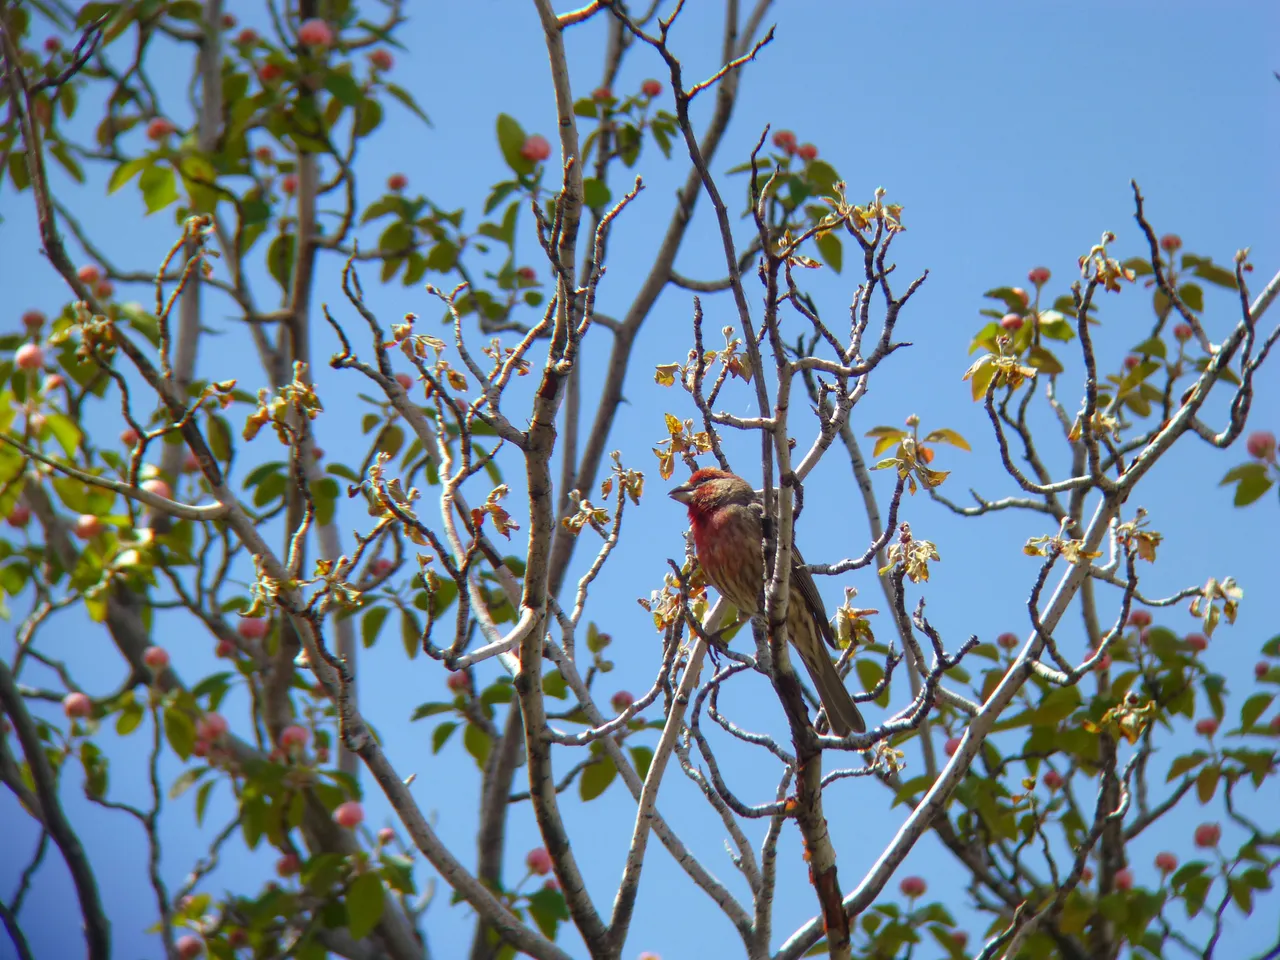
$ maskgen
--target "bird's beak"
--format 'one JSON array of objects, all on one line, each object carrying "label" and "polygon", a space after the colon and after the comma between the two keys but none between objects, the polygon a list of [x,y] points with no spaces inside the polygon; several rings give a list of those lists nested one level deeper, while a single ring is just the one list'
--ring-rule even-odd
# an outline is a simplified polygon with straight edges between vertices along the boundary
[{"label": "bird's beak", "polygon": [[668,494],[672,499],[684,504],[689,504],[693,491],[693,487],[688,484],[683,484],[672,489]]}]

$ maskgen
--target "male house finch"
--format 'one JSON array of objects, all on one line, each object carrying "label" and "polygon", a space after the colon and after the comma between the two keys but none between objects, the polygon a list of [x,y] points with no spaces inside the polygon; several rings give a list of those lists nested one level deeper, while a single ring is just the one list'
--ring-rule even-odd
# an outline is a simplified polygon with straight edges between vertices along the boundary
[{"label": "male house finch", "polygon": [[[758,597],[764,582],[762,539],[763,506],[747,481],[733,474],[716,469],[700,469],[684,484],[671,490],[670,497],[687,505],[698,559],[707,580],[742,612],[752,616],[759,614]],[[834,732],[839,736],[865,731],[865,723],[822,644],[823,640],[834,649],[837,645],[817,588],[798,551],[793,546],[787,613],[788,637],[805,664]]]}]

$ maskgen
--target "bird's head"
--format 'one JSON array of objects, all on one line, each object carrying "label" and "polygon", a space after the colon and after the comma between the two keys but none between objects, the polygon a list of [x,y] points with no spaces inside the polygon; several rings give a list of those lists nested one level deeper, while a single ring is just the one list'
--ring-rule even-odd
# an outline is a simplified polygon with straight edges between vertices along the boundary
[{"label": "bird's head", "polygon": [[755,492],[746,480],[729,472],[712,468],[696,470],[686,483],[676,487],[668,493],[671,498],[688,506],[692,518],[705,515],[723,507],[735,505],[746,505],[756,501]]}]

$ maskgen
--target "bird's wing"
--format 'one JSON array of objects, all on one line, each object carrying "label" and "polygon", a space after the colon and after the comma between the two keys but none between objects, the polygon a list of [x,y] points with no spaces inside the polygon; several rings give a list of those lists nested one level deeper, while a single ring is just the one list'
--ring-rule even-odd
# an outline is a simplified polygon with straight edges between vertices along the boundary
[{"label": "bird's wing", "polygon": [[812,574],[808,570],[801,554],[793,542],[792,557],[791,582],[796,586],[818,624],[825,642],[833,649],[840,649]]},{"label": "bird's wing", "polygon": [[[832,649],[839,649],[838,643],[828,617],[822,600],[813,577],[809,571],[793,539],[792,556],[791,582],[800,593],[818,624],[824,640]],[[757,501],[752,505],[758,515],[763,518],[763,505]]]}]

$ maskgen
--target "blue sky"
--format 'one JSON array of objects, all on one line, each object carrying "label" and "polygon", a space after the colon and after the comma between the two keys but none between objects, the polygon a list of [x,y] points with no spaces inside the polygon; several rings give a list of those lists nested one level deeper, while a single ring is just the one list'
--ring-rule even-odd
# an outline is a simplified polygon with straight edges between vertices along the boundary
[{"label": "blue sky", "polygon": [[[1064,292],[1080,255],[1111,229],[1121,258],[1144,252],[1131,213],[1130,177],[1140,182],[1157,232],[1179,232],[1189,250],[1228,264],[1237,248],[1251,246],[1256,290],[1280,267],[1276,45],[1280,16],[1273,5],[1110,4],[852,5],[806,2],[776,7],[777,38],[746,71],[738,113],[712,169],[718,174],[742,161],[767,122],[814,143],[862,198],[881,185],[903,206],[908,231],[894,244],[900,285],[927,267],[931,275],[900,321],[899,334],[914,345],[887,361],[853,418],[859,432],[918,413],[926,427],[950,426],[969,438],[974,452],[943,454],[953,500],[972,485],[991,498],[1009,493],[984,415],[960,380],[985,289],[1024,282],[1029,267],[1050,266],[1054,294]],[[393,78],[413,92],[434,122],[429,130],[397,107],[363,156],[361,172],[372,188],[397,171],[443,207],[478,209],[492,183],[506,176],[492,129],[499,111],[556,140],[546,56],[532,5],[482,1],[412,6]],[[1240,513],[1215,484],[1244,451],[1219,452],[1187,439],[1159,466],[1139,497],[1166,543],[1144,586],[1159,596],[1212,576],[1236,575],[1247,593],[1238,623],[1217,633],[1206,656],[1237,692],[1249,685],[1257,648],[1280,622],[1271,550],[1280,526],[1275,497]],[[671,289],[658,302],[641,335],[611,446],[650,478],[646,500],[630,514],[624,542],[593,589],[588,616],[613,635],[616,669],[598,690],[648,688],[661,646],[636,598],[659,584],[666,557],[680,555],[681,508],[666,499],[650,448],[662,436],[661,411],[693,415],[685,397],[652,384],[652,364],[681,359],[689,345],[690,295]],[[1050,532],[1033,516],[961,521],[917,495],[903,516],[942,553],[926,592],[930,614],[953,648],[967,636],[1028,631],[1025,603],[1035,565],[1019,551],[1025,537]],[[361,664],[368,711],[401,774],[418,773],[414,794],[466,862],[476,817],[478,775],[458,741],[432,757],[429,722],[407,723],[413,705],[444,696],[442,669],[420,658],[408,666],[392,630]],[[672,958],[739,954],[736,934],[658,845],[652,845],[626,956],[648,949]],[[120,956],[160,956],[159,943],[142,932],[154,921],[137,826],[85,803],[70,783],[63,794],[95,866]],[[648,150],[637,167],[649,187],[619,221],[598,306],[620,316],[644,275],[688,163]],[[860,554],[867,528],[843,453],[835,449],[810,479],[798,539],[811,562]],[[846,890],[872,862],[903,816],[876,785],[847,780],[828,794],[827,809]],[[635,805],[617,784],[593,804],[566,801],[567,817],[591,891],[605,907],[621,870]],[[30,198],[0,192],[5,238],[0,281],[10,303],[9,328],[28,306],[54,310],[65,296],[38,252]],[[165,214],[144,218],[135,193],[75,193],[80,218],[126,263],[149,270],[173,241]],[[672,769],[658,803],[707,866],[742,896],[746,890],[723,851],[723,827],[687,779]],[[65,919],[71,884],[52,850],[23,915],[37,956],[76,955],[79,931]],[[68,659],[90,692],[105,693],[121,680],[104,635],[69,617],[47,636],[49,653]],[[328,410],[317,425],[320,444],[339,458],[359,431],[356,375],[317,370]],[[796,834],[789,827],[781,845],[775,945],[815,913]],[[1115,363],[1150,327],[1149,294],[1138,287],[1103,300],[1100,349]],[[689,4],[672,38],[693,79],[715,70],[719,4]],[[213,313],[210,322],[229,331],[208,341],[199,373],[259,387],[262,373],[243,367],[244,335]],[[165,828],[165,876],[176,886],[210,834],[191,829],[190,795],[176,803]],[[471,912],[439,892],[424,924],[436,957],[460,956],[473,928]],[[723,257],[704,197],[676,265],[687,277],[718,277]],[[163,615],[157,633],[188,680],[215,669],[211,641]],[[1165,847],[1189,857],[1191,829],[1204,817],[1193,804],[1132,850],[1139,883],[1152,880],[1151,855]],[[7,795],[0,797],[0,822],[22,826],[0,839],[0,895],[8,897],[36,838]],[[599,82],[603,30],[597,21],[568,35],[575,93],[585,95]],[[962,879],[948,856],[926,837],[905,868],[928,878],[932,893],[958,904]],[[781,731],[781,714],[765,684],[747,679],[726,690],[724,708]],[[726,773],[741,795],[757,802],[772,796],[777,771],[726,747]],[[273,853],[230,853],[207,890],[257,885],[271,868]],[[420,290],[375,287],[371,270],[364,285],[384,321],[410,309],[431,317],[433,308]],[[807,279],[826,316],[841,316],[857,280],[823,271]],[[1250,424],[1280,431],[1280,377],[1270,371],[1259,384]],[[538,844],[527,807],[512,811],[507,878],[519,877],[525,851]],[[636,49],[614,89],[623,93],[666,73],[652,50]],[[1233,919],[1227,943],[1244,956],[1272,942],[1274,931],[1256,917],[1251,925]],[[141,760],[115,749],[112,796],[141,797]],[[1207,298],[1210,335],[1220,338],[1239,308],[1220,290]],[[584,356],[588,398],[598,383],[609,337],[602,329]],[[849,583],[877,606],[875,580],[865,571],[825,586],[830,607]],[[322,296],[343,316],[335,260],[322,267]],[[706,300],[709,330],[734,320],[731,300]],[[739,470],[758,481],[753,442],[733,444]],[[205,825],[217,830],[232,811],[223,786]],[[1069,653],[1084,649],[1077,622],[1069,618],[1058,639]],[[1181,606],[1155,621],[1184,633],[1194,625]],[[723,401],[734,414],[752,411],[752,396],[740,387]],[[118,433],[118,410],[101,409],[89,427]],[[317,367],[336,345],[322,325],[316,332]],[[387,806],[370,792],[370,824],[387,823]],[[740,205],[743,182],[721,177],[725,197]],[[805,447],[813,425],[798,415],[794,430]],[[1067,376],[1060,388],[1070,408],[1079,382]],[[252,4],[230,5],[243,22],[253,22]],[[277,455],[261,438],[249,459]],[[533,264],[537,246],[526,232],[522,249]],[[181,768],[171,756],[163,766],[170,781]],[[982,927],[961,907],[974,939]],[[580,552],[571,583],[590,559]]]}]

